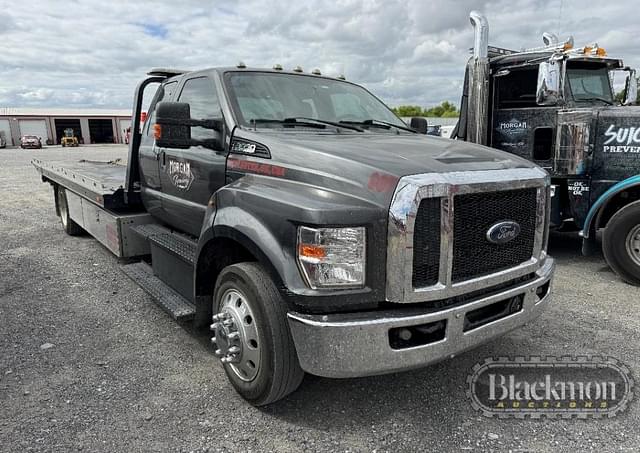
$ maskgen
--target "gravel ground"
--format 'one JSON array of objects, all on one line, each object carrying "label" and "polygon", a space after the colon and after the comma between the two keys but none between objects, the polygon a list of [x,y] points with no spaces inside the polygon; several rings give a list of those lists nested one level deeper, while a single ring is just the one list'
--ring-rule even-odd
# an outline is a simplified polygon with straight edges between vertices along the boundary
[{"label": "gravel ground", "polygon": [[536,323],[453,359],[419,371],[362,379],[334,380],[307,376],[300,389],[283,402],[263,409],[252,408],[236,395],[211,352],[206,335],[172,321],[151,299],[119,270],[117,260],[91,237],[72,238],[64,234],[55,215],[52,192],[29,163],[33,156],[62,159],[127,157],[124,146],[92,146],[72,150],[55,147],[32,151],[0,149],[0,451],[408,451],[412,450],[611,451],[636,451],[640,442],[640,404],[635,400],[624,414],[609,420],[501,420],[484,418],[472,409],[465,395],[465,378],[475,363],[489,356],[528,355],[610,355],[624,361],[636,376],[640,376],[640,290],[623,283],[607,268],[601,256],[581,258],[578,238],[572,235],[553,236],[550,251],[558,260],[553,305]]}]

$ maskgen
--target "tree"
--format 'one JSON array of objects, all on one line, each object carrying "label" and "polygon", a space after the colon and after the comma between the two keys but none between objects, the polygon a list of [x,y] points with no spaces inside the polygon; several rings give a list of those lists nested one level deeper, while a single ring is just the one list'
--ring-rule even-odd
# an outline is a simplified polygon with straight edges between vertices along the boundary
[{"label": "tree", "polygon": [[424,112],[422,108],[418,106],[406,105],[402,105],[392,109],[397,115],[403,117],[407,117],[424,116]]},{"label": "tree", "polygon": [[459,112],[455,105],[448,101],[443,101],[441,104],[427,109],[424,109],[418,106],[404,105],[393,108],[393,111],[398,115],[402,117],[427,116],[430,117],[459,117]]}]

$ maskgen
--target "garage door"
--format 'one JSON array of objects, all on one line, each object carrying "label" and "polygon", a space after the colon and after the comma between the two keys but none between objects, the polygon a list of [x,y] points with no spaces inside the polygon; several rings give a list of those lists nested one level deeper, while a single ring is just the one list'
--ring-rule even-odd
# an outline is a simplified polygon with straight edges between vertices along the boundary
[{"label": "garage door", "polygon": [[29,135],[34,135],[42,138],[43,143],[47,140],[48,136],[46,124],[45,120],[19,120],[20,136]]},{"label": "garage door", "polygon": [[0,134],[6,141],[6,145],[12,145],[12,142],[10,129],[9,120],[0,120]]}]

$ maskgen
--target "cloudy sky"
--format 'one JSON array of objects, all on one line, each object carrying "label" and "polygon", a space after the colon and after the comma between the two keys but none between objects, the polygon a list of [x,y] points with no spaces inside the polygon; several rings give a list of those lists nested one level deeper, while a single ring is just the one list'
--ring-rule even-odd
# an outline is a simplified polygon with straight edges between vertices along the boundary
[{"label": "cloudy sky", "polygon": [[542,32],[551,31],[562,37],[573,34],[577,45],[597,42],[612,55],[624,57],[627,64],[640,67],[640,39],[638,35],[638,5],[635,1],[510,0],[506,1],[454,0],[263,0],[231,1],[179,0],[173,1],[65,0],[0,0],[0,107],[57,107],[130,108],[134,86],[149,68],[157,66],[195,69],[213,66],[229,66],[241,60],[253,67],[269,67],[278,62],[288,69],[300,64],[306,71],[316,68],[329,75],[345,74],[348,79],[363,84],[391,105],[410,104],[432,106],[446,99],[458,104],[465,64],[472,41],[472,31],[467,14],[476,8],[489,18],[491,44],[516,49],[541,45]]}]

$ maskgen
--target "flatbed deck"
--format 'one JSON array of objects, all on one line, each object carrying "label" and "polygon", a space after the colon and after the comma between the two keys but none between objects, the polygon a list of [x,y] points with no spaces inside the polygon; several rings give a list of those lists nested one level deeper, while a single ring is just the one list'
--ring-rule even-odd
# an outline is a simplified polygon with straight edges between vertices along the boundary
[{"label": "flatbed deck", "polygon": [[139,202],[139,193],[135,193],[134,199],[125,204],[125,184],[127,168],[126,163],[119,160],[113,161],[106,161],[80,160],[74,163],[54,161],[46,161],[39,159],[33,159],[32,164],[41,174],[44,181],[49,181],[59,184],[96,204],[100,207],[114,211],[126,210],[131,211],[142,207]]}]

